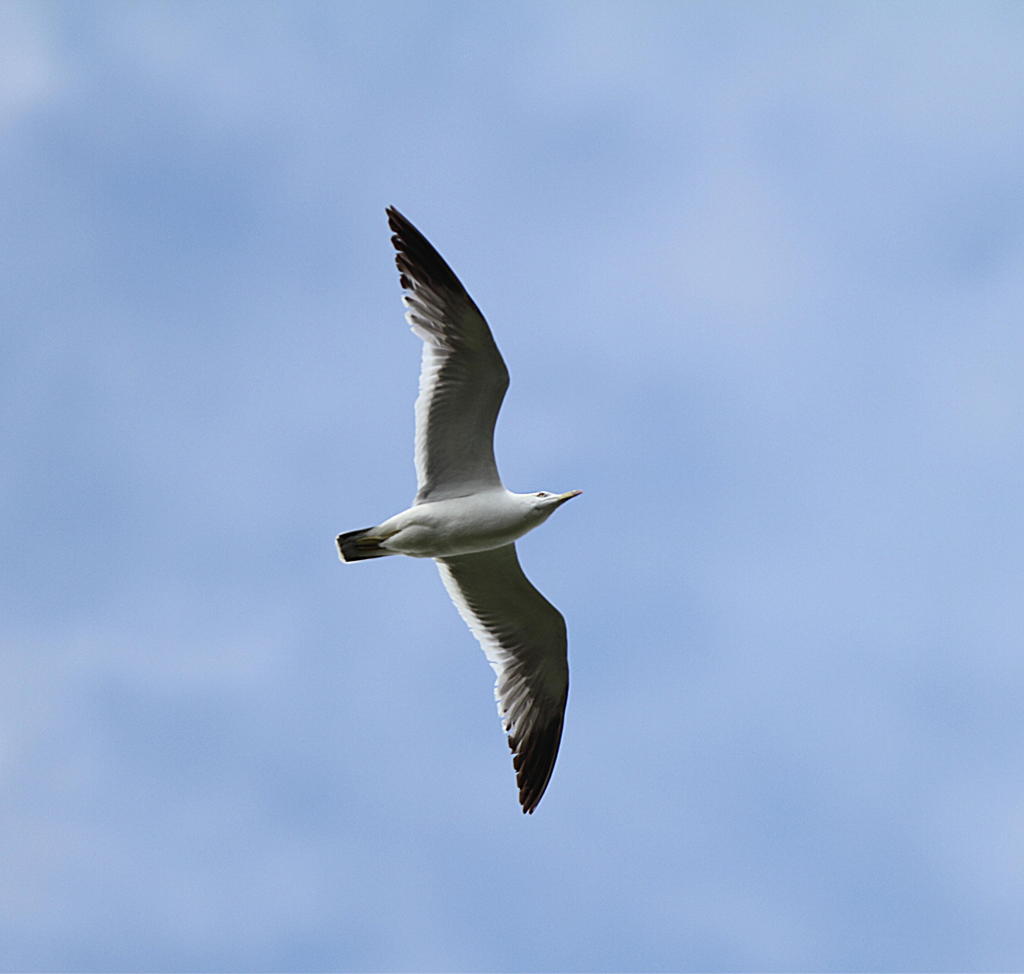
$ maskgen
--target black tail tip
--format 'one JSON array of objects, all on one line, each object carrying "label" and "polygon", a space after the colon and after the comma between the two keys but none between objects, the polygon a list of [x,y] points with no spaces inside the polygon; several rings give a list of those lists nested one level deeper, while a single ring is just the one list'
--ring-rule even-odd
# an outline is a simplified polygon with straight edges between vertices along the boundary
[{"label": "black tail tip", "polygon": [[386,556],[392,553],[380,547],[379,539],[366,536],[373,528],[367,528],[341,534],[337,536],[336,543],[340,559],[345,562],[352,562]]}]

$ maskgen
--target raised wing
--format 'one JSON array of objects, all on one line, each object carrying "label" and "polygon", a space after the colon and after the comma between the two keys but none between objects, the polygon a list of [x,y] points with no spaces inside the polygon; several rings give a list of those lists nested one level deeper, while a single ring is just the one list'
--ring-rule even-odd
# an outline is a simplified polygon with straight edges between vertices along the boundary
[{"label": "raised wing", "polygon": [[557,756],[562,732],[568,689],[567,639],[564,618],[527,579],[520,566],[514,543],[494,550],[437,560],[441,577],[460,614],[478,640],[497,677],[495,689],[498,711],[509,739],[523,813],[532,813],[546,790]]},{"label": "raised wing", "polygon": [[416,503],[464,495],[501,484],[493,453],[493,430],[508,383],[508,373],[486,321],[454,273],[425,237],[394,207],[387,208],[406,309],[406,317],[413,330],[424,342],[416,408],[415,460],[418,482]]}]

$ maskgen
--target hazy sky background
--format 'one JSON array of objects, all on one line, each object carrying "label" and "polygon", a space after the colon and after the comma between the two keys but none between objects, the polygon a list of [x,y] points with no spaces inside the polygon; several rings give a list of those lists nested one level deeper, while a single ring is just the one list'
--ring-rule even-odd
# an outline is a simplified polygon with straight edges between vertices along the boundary
[{"label": "hazy sky background", "polygon": [[[28,970],[1010,970],[1024,968],[1024,8],[1022,4],[7,3],[0,10],[0,968]],[[572,686],[560,761],[538,813],[522,817],[491,694],[492,674],[429,564],[406,559],[341,566],[332,538],[401,510],[413,495],[412,421],[420,345],[404,325],[383,207],[398,205],[439,246],[490,319],[513,378],[498,430],[498,460],[510,488],[586,491],[519,548],[528,573],[569,619]]]}]

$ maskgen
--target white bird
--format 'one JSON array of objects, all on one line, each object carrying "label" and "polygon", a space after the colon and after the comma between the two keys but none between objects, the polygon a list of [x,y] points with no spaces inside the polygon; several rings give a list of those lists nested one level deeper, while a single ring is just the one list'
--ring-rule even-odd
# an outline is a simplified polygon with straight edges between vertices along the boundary
[{"label": "white bird", "polygon": [[418,491],[411,507],[373,527],[337,536],[340,559],[349,562],[397,554],[435,559],[450,597],[481,646],[496,675],[495,696],[511,750],[523,813],[533,813],[548,785],[559,748],[568,690],[567,637],[563,615],[525,578],[513,542],[542,523],[561,505],[582,492],[513,494],[502,485],[494,458],[492,433],[508,384],[508,372],[486,321],[450,267],[427,240],[394,206],[387,209],[408,324],[424,342],[416,406],[415,457]]}]

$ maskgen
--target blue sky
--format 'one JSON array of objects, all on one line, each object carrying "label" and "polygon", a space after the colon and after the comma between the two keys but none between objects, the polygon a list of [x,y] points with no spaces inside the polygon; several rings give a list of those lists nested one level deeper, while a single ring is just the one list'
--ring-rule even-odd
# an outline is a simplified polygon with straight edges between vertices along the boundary
[{"label": "blue sky", "polygon": [[[28,970],[1002,970],[1024,968],[1024,599],[1024,331],[1024,8],[1016,4],[57,4],[0,4],[0,518],[5,569],[0,575],[0,968]],[[534,817],[522,817],[491,695],[492,674],[428,563],[399,559],[342,567],[332,538],[401,510],[415,490],[410,448],[419,346],[403,323],[383,206],[403,209],[443,251],[490,319],[513,378],[498,430],[498,460],[510,488],[586,491],[520,546],[527,572],[569,619],[572,684],[563,748],[550,789]]]}]

